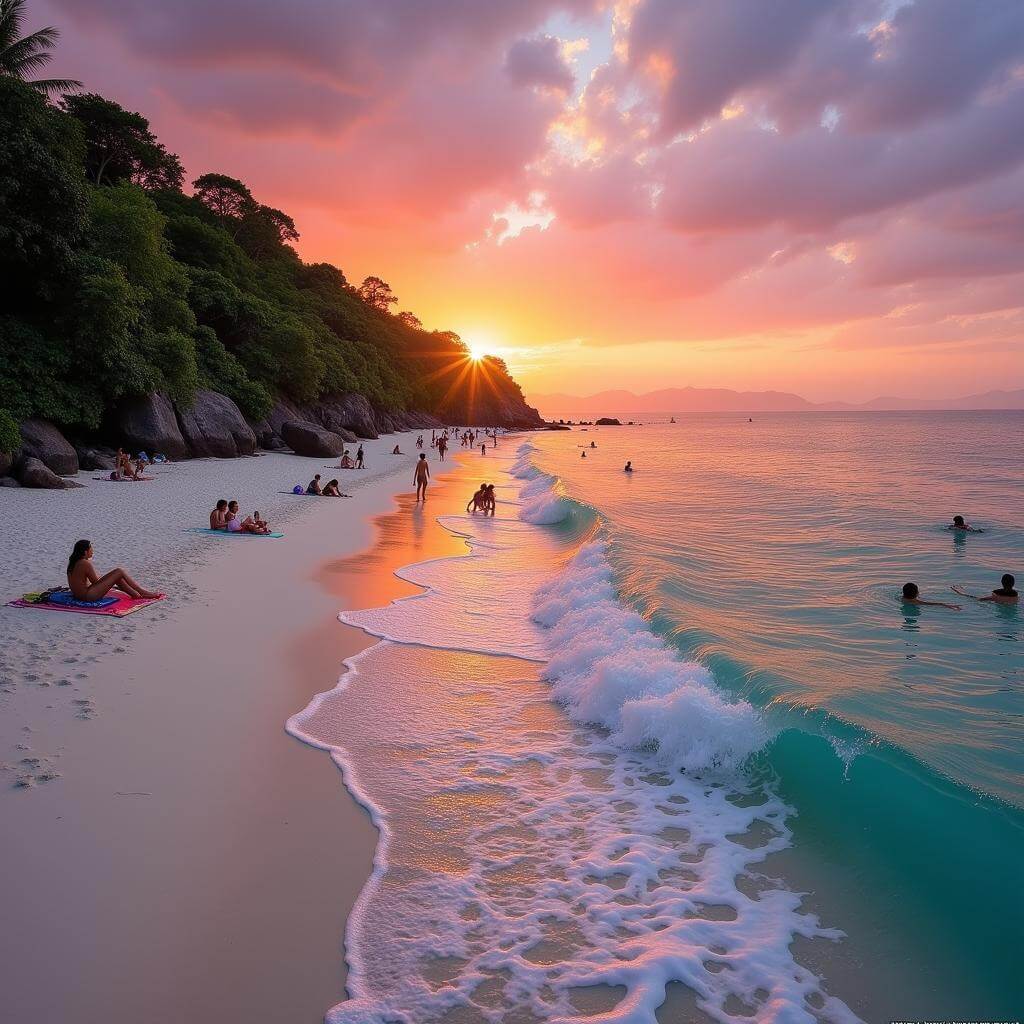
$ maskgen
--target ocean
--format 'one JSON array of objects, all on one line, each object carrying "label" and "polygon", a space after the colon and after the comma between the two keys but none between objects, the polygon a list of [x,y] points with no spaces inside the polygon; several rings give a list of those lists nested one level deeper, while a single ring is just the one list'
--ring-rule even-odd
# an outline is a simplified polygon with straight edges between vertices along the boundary
[{"label": "ocean", "polygon": [[[408,566],[400,574],[425,590],[391,605],[343,615],[382,641],[356,658],[338,684],[288,723],[292,733],[331,752],[382,832],[378,861],[347,928],[350,997],[329,1013],[330,1021],[546,1021],[593,1018],[620,1021],[821,1021],[1016,1018],[1023,1006],[1024,722],[1022,611],[957,598],[950,585],[985,594],[1024,564],[1024,413],[690,415],[673,424],[578,429],[505,440],[486,462],[499,496],[498,516],[445,516],[443,526],[467,541],[466,555]],[[902,605],[899,588],[916,581],[924,598],[961,603],[963,610]],[[957,512],[984,532],[958,536],[946,527]]]}]

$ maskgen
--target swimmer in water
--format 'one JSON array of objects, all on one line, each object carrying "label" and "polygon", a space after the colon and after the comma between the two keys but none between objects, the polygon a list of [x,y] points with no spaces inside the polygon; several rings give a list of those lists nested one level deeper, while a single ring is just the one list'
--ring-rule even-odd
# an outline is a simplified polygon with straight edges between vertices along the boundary
[{"label": "swimmer in water", "polygon": [[922,600],[919,596],[919,588],[915,583],[909,582],[903,585],[901,599],[903,603],[910,604],[917,606],[934,606],[946,608],[957,611],[961,610],[961,606],[944,602],[928,601]]},{"label": "swimmer in water", "polygon": [[628,460],[624,468],[624,472],[629,473],[633,472],[632,462]]},{"label": "swimmer in water", "polygon": [[965,523],[963,515],[954,515],[952,524],[947,528],[959,532],[971,532],[980,533],[984,531]]},{"label": "swimmer in water", "polygon": [[980,597],[968,593],[960,587],[954,586],[950,589],[961,596],[988,603],[994,603],[1002,605],[1017,605],[1019,601],[1019,595],[1015,589],[1015,577],[1008,573],[1001,576],[1001,587],[993,590],[990,595]]}]

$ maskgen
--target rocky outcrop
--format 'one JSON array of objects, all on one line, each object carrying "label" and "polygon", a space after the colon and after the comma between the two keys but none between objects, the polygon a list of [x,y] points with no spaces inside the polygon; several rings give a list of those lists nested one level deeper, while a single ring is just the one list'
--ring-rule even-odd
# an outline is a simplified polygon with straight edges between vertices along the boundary
[{"label": "rocky outcrop", "polygon": [[284,422],[281,427],[281,436],[297,455],[310,456],[337,457],[344,453],[346,443],[341,436],[318,425],[308,422]]},{"label": "rocky outcrop", "polygon": [[28,457],[21,460],[18,467],[18,481],[25,487],[47,489],[61,489],[81,487],[79,483],[65,479],[59,476],[40,460],[34,457]]},{"label": "rocky outcrop", "polygon": [[22,440],[21,458],[38,460],[54,473],[66,475],[76,474],[79,469],[78,454],[57,427],[48,421],[39,419],[28,419],[19,426]]},{"label": "rocky outcrop", "polygon": [[116,455],[113,449],[88,447],[83,445],[76,445],[76,451],[78,456],[80,468],[84,470],[113,470],[116,465]]},{"label": "rocky outcrop", "polygon": [[13,455],[8,453],[0,452],[0,477],[4,477],[11,472],[14,461]]},{"label": "rocky outcrop", "polygon": [[117,428],[126,448],[134,453],[144,451],[150,454],[161,453],[171,460],[180,460],[188,457],[189,451],[181,432],[171,401],[163,394],[153,393],[148,395],[127,400],[118,411]]},{"label": "rocky outcrop", "polygon": [[19,487],[21,486],[18,480],[10,476],[0,476],[0,487]]},{"label": "rocky outcrop", "polygon": [[602,426],[622,426],[621,421],[616,418],[604,417],[595,420],[595,425]]},{"label": "rocky outcrop", "polygon": [[373,408],[364,396],[353,393],[327,397],[316,404],[312,412],[315,419],[330,430],[340,433],[344,431],[354,435],[350,444],[361,438],[374,440],[378,435],[377,424]]},{"label": "rocky outcrop", "polygon": [[188,408],[178,408],[177,413],[179,426],[185,441],[194,457],[211,457],[226,458],[254,455],[257,444],[257,437],[234,402],[226,396],[210,390],[200,389],[196,394],[193,404]]}]

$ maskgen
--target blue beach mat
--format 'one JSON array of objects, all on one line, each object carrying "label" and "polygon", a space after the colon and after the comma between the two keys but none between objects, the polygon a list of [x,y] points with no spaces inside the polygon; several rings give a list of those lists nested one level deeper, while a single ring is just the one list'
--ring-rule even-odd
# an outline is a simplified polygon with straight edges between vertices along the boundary
[{"label": "blue beach mat", "polygon": [[212,536],[225,537],[282,538],[285,534],[278,532],[272,532],[264,534],[252,533],[241,531],[214,530],[207,528],[189,528],[185,531]]}]

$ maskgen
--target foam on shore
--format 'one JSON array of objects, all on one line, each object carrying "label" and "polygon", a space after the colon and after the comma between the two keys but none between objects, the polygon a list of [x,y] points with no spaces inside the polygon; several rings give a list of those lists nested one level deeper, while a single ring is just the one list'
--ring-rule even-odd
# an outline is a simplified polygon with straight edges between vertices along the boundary
[{"label": "foam on shore", "polygon": [[348,925],[351,997],[328,1014],[330,1022],[569,1021],[596,1014],[607,1021],[653,1022],[672,982],[687,986],[703,1012],[725,1024],[741,1016],[764,1022],[852,1021],[856,1018],[790,952],[794,937],[841,937],[801,910],[801,897],[758,869],[766,857],[790,843],[786,808],[762,773],[744,770],[744,761],[766,741],[768,732],[750,705],[724,700],[706,669],[681,659],[637,615],[618,603],[602,540],[581,540],[566,524],[587,515],[529,462],[529,445],[495,478],[517,518],[452,517],[442,523],[468,540],[470,554],[407,567],[399,575],[428,588],[423,595],[344,618],[386,638],[350,664],[337,689],[321,696],[288,724],[294,734],[330,750],[382,832],[375,870]]}]

